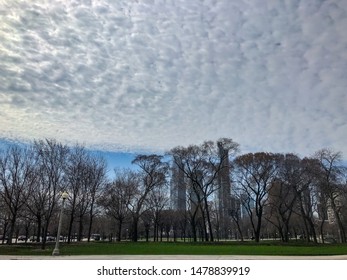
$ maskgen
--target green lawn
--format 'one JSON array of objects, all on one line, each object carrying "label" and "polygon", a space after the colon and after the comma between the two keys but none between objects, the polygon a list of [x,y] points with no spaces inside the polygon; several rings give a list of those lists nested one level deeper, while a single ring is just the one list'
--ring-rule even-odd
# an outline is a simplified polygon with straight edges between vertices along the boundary
[{"label": "green lawn", "polygon": [[[332,244],[320,245],[296,243],[283,244],[274,242],[270,243],[263,243],[257,244],[252,242],[239,243],[235,242],[215,243],[151,243],[140,242],[136,243],[128,242],[115,243],[101,242],[94,242],[88,243],[82,243],[60,244],[60,251],[61,255],[284,255],[298,256],[303,255],[309,256],[318,255],[338,255],[347,254],[347,244]],[[6,245],[0,245],[0,255],[51,255],[53,250],[54,244],[49,244],[45,250],[41,250],[39,244],[15,244],[10,246]]]}]

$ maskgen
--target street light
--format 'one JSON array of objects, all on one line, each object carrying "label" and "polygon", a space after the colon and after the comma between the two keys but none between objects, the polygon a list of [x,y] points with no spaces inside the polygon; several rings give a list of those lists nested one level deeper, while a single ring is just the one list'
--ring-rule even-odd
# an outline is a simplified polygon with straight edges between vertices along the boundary
[{"label": "street light", "polygon": [[61,196],[62,200],[62,204],[59,219],[58,230],[57,235],[55,247],[52,254],[53,256],[57,256],[60,255],[59,248],[60,233],[61,231],[62,219],[64,207],[65,201],[68,197],[68,193],[65,191],[64,191]]}]

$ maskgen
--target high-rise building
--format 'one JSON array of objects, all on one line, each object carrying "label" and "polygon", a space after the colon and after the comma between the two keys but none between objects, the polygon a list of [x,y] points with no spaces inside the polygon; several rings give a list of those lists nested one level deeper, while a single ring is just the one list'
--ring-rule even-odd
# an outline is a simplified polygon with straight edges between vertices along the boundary
[{"label": "high-rise building", "polygon": [[222,146],[222,144],[218,145],[219,150],[219,154],[221,163],[221,167],[218,176],[219,189],[218,192],[218,208],[220,220],[221,238],[227,238],[231,225],[231,216],[232,210],[236,207],[235,202],[231,196],[231,187],[230,172],[229,151]]},{"label": "high-rise building", "polygon": [[186,204],[186,184],[185,175],[183,171],[174,163],[173,162],[172,170],[171,183],[170,196],[171,204],[171,208],[174,210],[186,210],[187,205]]}]

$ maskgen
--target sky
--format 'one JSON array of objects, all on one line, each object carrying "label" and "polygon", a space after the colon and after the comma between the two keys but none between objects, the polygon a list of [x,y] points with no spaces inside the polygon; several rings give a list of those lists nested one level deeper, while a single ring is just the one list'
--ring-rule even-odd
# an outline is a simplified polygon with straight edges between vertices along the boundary
[{"label": "sky", "polygon": [[323,147],[342,152],[347,158],[347,0],[285,0],[281,1],[219,0],[0,0],[0,140],[5,141],[30,141],[34,139],[53,138],[64,143],[81,143],[92,149],[113,153],[133,153],[141,151],[163,152],[177,146],[185,146],[223,137],[231,138],[239,144],[242,152],[266,151],[271,152],[292,152],[307,157]]}]

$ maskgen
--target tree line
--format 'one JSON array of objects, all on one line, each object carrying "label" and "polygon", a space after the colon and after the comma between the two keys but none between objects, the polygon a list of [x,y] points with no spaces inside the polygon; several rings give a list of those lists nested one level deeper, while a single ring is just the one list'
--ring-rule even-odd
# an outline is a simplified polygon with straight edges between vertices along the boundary
[{"label": "tree line", "polygon": [[89,152],[84,146],[78,145],[71,147],[50,139],[38,140],[27,146],[11,145],[1,150],[0,159],[0,234],[3,242],[10,243],[20,235],[31,236],[45,248],[47,236],[56,235],[61,202],[62,191],[68,192],[64,214],[62,233],[67,242],[89,240],[97,233],[110,240],[131,240],[137,242],[140,238],[149,241],[175,240],[212,241],[231,239],[243,240],[250,238],[258,242],[264,238],[278,238],[285,242],[297,237],[314,242],[324,242],[328,237],[340,242],[346,242],[347,204],[346,168],[342,164],[342,154],[324,148],[313,155],[302,159],[298,155],[260,152],[240,154],[238,144],[228,137],[215,141],[206,141],[202,144],[173,148],[164,155],[150,154],[139,154],[133,159],[134,169],[115,168],[113,179],[107,176],[108,169],[105,159]]}]

